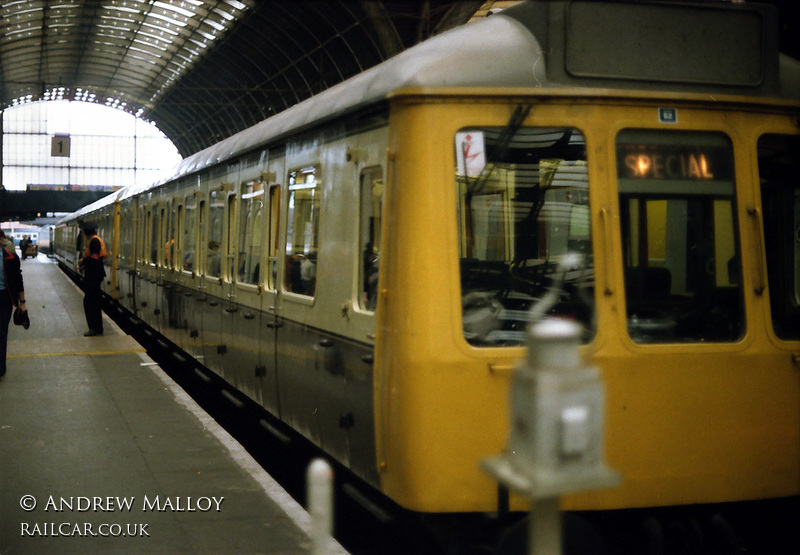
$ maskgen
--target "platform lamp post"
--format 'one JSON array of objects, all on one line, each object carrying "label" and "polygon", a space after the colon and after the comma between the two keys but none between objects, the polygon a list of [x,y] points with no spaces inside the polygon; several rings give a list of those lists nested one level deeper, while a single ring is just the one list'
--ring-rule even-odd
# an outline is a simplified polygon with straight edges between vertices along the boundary
[{"label": "platform lamp post", "polygon": [[533,554],[561,554],[562,537],[559,499],[562,494],[614,487],[621,483],[620,474],[604,465],[603,456],[604,390],[598,369],[582,363],[579,351],[582,326],[574,321],[547,316],[535,322],[529,329],[527,356],[515,370],[510,383],[510,436],[503,455],[481,461],[482,469],[511,491],[530,499],[532,503],[529,524],[529,552]]}]

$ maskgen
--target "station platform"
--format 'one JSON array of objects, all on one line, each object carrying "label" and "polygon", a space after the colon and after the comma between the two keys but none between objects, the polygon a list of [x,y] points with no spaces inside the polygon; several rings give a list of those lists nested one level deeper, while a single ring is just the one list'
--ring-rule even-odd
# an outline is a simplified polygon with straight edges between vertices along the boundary
[{"label": "station platform", "polygon": [[[81,291],[44,255],[22,263],[31,327],[27,330],[10,324],[7,375],[0,380],[0,555],[51,553],[302,553],[311,551],[311,517],[261,467],[146,355],[143,348],[104,315],[105,335],[87,338]],[[331,544],[329,552],[346,553],[338,544]]]}]

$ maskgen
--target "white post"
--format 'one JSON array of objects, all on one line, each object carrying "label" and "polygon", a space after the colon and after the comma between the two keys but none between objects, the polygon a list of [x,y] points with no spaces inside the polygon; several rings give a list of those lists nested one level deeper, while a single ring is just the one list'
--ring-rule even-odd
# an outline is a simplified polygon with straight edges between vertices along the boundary
[{"label": "white post", "polygon": [[316,555],[323,555],[329,552],[329,547],[333,530],[333,471],[330,465],[323,459],[316,459],[308,466],[307,477],[307,495],[308,511],[311,517],[311,531],[312,547],[311,554]]}]

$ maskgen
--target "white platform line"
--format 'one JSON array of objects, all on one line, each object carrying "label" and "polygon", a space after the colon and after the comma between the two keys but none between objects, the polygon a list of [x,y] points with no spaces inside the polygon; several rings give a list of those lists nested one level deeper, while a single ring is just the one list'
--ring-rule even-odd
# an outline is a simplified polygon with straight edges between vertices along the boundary
[{"label": "white platform line", "polygon": [[[171,391],[177,402],[185,407],[197,418],[204,428],[213,434],[228,451],[233,460],[259,484],[270,499],[274,501],[298,526],[310,539],[311,535],[311,518],[308,512],[281,487],[230,434],[203,410],[200,406],[145,353],[140,353],[143,364],[149,367]],[[339,543],[334,540],[330,544],[329,553],[347,555],[348,553]]]}]

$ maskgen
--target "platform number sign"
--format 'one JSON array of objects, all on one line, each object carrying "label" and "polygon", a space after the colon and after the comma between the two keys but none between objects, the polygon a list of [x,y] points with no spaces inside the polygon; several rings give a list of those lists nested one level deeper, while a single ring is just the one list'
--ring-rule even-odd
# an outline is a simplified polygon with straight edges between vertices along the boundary
[{"label": "platform number sign", "polygon": [[51,146],[51,157],[70,157],[70,136],[65,134],[58,134],[52,137]]}]

